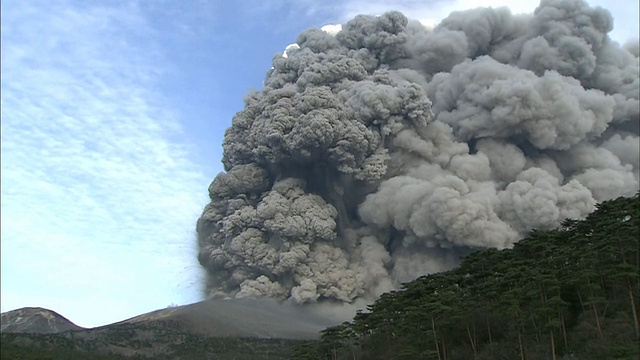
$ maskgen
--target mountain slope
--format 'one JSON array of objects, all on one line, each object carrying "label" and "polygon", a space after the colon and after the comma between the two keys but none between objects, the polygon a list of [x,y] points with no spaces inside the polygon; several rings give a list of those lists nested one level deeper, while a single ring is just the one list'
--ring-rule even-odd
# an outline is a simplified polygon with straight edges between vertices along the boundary
[{"label": "mountain slope", "polygon": [[75,330],[83,330],[84,328],[76,325],[72,322],[54,311],[38,307],[25,307],[0,314],[0,328],[2,333],[36,333],[45,334],[56,333]]},{"label": "mountain slope", "polygon": [[319,331],[330,325],[336,325],[338,321],[324,317],[295,305],[282,304],[272,300],[240,299],[231,300],[209,300],[187,305],[159,310],[138,316],[112,325],[131,324],[159,325],[168,324],[179,329],[193,333],[214,337],[280,338],[291,339],[310,339],[319,337]]},{"label": "mountain slope", "polygon": [[[320,329],[337,324],[338,320],[324,317],[314,308],[276,302],[272,300],[233,299],[229,300],[209,300],[188,305],[158,310],[116,323],[95,328],[55,333],[39,333],[21,331],[26,328],[14,327],[14,331],[2,333],[2,359],[35,359],[45,355],[55,354],[54,358],[79,359],[94,359],[101,358],[118,359],[130,357],[161,359],[288,359],[296,346],[310,339],[318,339]],[[23,312],[21,318],[18,313],[12,314],[11,319],[31,319],[33,324],[37,315]],[[8,313],[3,315],[3,322],[10,319]],[[7,321],[13,325],[20,321]]]}]

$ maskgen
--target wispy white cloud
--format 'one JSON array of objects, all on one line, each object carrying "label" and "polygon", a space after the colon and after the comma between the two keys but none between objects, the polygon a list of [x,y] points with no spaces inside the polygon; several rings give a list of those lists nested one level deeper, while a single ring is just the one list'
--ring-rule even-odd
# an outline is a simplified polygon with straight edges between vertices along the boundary
[{"label": "wispy white cloud", "polygon": [[[164,105],[164,95],[155,91],[163,74],[172,71],[157,43],[154,29],[135,2],[92,4],[68,1],[29,2],[2,4],[2,107],[1,111],[2,191],[2,310],[29,305],[50,306],[73,319],[76,313],[92,313],[84,325],[95,325],[114,320],[114,316],[125,317],[173,303],[194,300],[198,292],[198,270],[192,245],[194,223],[206,200],[207,179],[190,159],[190,147],[177,114]],[[102,304],[91,304],[101,299],[105,302],[121,301],[109,305],[117,312],[95,312]],[[167,282],[173,282],[176,288],[168,291]]]}]

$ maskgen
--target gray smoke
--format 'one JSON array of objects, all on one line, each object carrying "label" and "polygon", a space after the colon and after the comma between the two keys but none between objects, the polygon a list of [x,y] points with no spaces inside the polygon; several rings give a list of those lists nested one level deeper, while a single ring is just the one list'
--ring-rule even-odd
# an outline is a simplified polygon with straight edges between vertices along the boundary
[{"label": "gray smoke", "polygon": [[618,45],[606,35],[614,25],[609,11],[590,7],[581,0],[543,0],[533,15],[513,16],[507,8],[487,8],[453,13],[432,31],[394,11],[380,16],[359,16],[345,24],[335,36],[314,28],[301,34],[285,56],[276,56],[261,91],[252,93],[225,134],[223,163],[227,172],[219,174],[209,187],[210,201],[198,222],[199,260],[208,272],[208,296],[239,297],[271,297],[303,303],[330,300],[345,302],[376,296],[418,276],[451,268],[461,255],[480,248],[508,248],[533,229],[551,229],[567,218],[582,218],[594,209],[596,202],[636,193],[639,183],[639,66],[637,44]]}]

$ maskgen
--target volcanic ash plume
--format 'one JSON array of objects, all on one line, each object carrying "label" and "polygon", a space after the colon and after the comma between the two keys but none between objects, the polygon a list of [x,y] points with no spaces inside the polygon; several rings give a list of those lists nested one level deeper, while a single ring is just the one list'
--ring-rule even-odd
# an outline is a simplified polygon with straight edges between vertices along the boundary
[{"label": "volcanic ash plume", "polygon": [[379,16],[359,16],[345,24],[335,35],[314,28],[301,34],[285,56],[276,56],[262,91],[252,93],[225,134],[223,163],[227,172],[219,174],[209,187],[210,201],[198,222],[199,260],[208,272],[209,296],[281,298],[303,303],[326,299],[344,302],[375,296],[417,276],[454,267],[459,256],[479,248],[509,248],[530,230],[554,228],[565,218],[581,218],[593,210],[595,202],[635,193],[638,188],[639,136],[638,51],[625,50],[606,36],[613,26],[609,11],[589,7],[584,1],[543,1],[533,15],[515,16],[506,9],[480,9],[454,13],[431,31],[395,11]]}]

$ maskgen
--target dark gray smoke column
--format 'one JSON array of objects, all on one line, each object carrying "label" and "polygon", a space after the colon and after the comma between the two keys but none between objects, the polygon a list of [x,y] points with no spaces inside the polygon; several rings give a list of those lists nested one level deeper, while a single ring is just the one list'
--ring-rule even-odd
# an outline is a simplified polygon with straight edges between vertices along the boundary
[{"label": "dark gray smoke column", "polygon": [[480,9],[454,13],[432,31],[394,11],[378,17],[361,16],[349,21],[335,37],[315,28],[302,33],[296,41],[300,47],[274,59],[263,90],[250,95],[225,135],[223,161],[226,172],[218,175],[209,188],[211,200],[198,222],[199,260],[209,273],[208,290],[210,296],[291,298],[300,303],[329,299],[348,302],[360,297],[374,296],[414,277],[454,266],[458,255],[477,248],[508,248],[532,229],[547,229],[558,225],[565,218],[581,218],[594,209],[595,202],[635,193],[638,189],[639,99],[638,58],[607,38],[613,24],[609,12],[600,8],[591,8],[583,1],[543,1],[533,15],[515,17],[506,9]]}]

